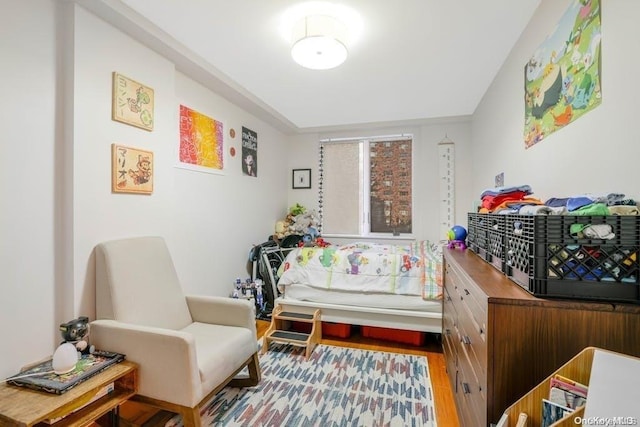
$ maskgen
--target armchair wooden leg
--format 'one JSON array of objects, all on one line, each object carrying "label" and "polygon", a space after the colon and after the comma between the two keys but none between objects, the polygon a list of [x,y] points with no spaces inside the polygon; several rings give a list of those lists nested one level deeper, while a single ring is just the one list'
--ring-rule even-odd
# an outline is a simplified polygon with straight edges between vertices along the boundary
[{"label": "armchair wooden leg", "polygon": [[183,423],[184,427],[202,427],[201,421],[200,412],[198,405],[194,408],[185,408],[181,413],[183,419]]},{"label": "armchair wooden leg", "polygon": [[261,378],[261,371],[259,363],[259,357],[257,351],[248,359],[246,365],[249,371],[249,378],[242,378],[234,379],[229,382],[229,386],[236,387],[251,387],[256,385],[260,382]]}]

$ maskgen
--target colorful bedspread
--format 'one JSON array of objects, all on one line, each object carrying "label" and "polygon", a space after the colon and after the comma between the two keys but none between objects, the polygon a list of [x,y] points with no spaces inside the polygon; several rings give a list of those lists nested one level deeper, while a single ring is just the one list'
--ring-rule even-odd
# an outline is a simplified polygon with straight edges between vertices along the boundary
[{"label": "colorful bedspread", "polygon": [[303,284],[313,287],[356,292],[397,294],[422,296],[423,299],[440,299],[442,295],[442,246],[425,241],[417,241],[407,245],[387,245],[360,242],[342,246],[316,247],[305,247],[292,250],[280,267],[278,285],[282,291],[289,284]]}]

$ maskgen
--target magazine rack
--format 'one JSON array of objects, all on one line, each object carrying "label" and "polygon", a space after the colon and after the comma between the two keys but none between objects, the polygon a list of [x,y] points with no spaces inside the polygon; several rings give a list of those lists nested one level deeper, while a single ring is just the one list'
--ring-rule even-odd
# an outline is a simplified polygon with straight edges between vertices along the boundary
[{"label": "magazine rack", "polygon": [[[551,425],[553,427],[575,426],[577,417],[585,418],[585,407],[588,416],[590,416],[588,407],[592,409],[603,404],[609,409],[611,403],[600,399],[589,401],[599,395],[602,399],[606,395],[616,399],[616,392],[596,387],[598,385],[603,386],[601,382],[592,377],[592,368],[597,369],[593,364],[595,352],[608,354],[612,357],[624,359],[640,360],[634,357],[594,347],[588,347],[583,350],[512,405],[505,410],[504,415],[498,424],[499,427],[512,427],[517,426],[519,416],[522,412],[527,415],[529,426],[541,425],[542,399],[548,397],[551,378],[557,374],[569,378],[587,386],[591,384],[586,405],[579,408]],[[599,363],[600,375],[606,370],[607,375],[611,373],[613,368],[608,364]],[[634,371],[628,373],[633,378],[638,374]],[[622,390],[623,394],[628,390]],[[627,376],[627,371],[623,373]]]}]

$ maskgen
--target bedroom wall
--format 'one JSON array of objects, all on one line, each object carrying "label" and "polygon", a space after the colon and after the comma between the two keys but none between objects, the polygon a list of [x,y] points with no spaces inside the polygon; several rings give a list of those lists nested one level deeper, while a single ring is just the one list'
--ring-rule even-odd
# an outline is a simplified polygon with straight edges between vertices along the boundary
[{"label": "bedroom wall", "polygon": [[640,66],[640,57],[637,53],[637,42],[640,38],[640,28],[637,24],[637,18],[640,14],[640,2],[633,0],[602,1],[602,103],[597,108],[528,149],[524,149],[523,136],[524,110],[524,66],[535,50],[553,30],[557,22],[570,4],[569,0],[544,0],[513,49],[473,116],[472,133],[473,180],[472,185],[474,198],[478,199],[482,189],[493,186],[494,175],[505,171],[505,185],[531,184],[537,198],[560,197],[584,193],[621,192],[640,201],[640,169],[637,162],[640,157],[640,129],[637,125],[637,101],[640,96],[640,89],[633,77]]},{"label": "bedroom wall", "polygon": [[[2,90],[9,102],[3,102],[1,118],[4,131],[2,139],[2,250],[0,274],[3,289],[0,301],[0,339],[5,350],[0,353],[0,377],[6,377],[24,365],[51,355],[60,340],[58,324],[82,314],[94,319],[94,247],[99,241],[139,235],[161,235],[166,238],[185,292],[228,296],[234,277],[247,277],[247,255],[252,245],[266,240],[287,201],[287,172],[279,160],[286,158],[287,136],[180,73],[170,61],[70,1],[42,0],[19,2],[0,0],[2,9],[11,11],[0,16],[2,54],[12,59],[3,64]],[[224,122],[225,133],[225,174],[216,175],[175,168],[176,146],[178,139],[178,108],[181,103]],[[153,133],[111,120],[112,71],[118,71],[155,89],[155,125]],[[117,143],[154,151],[154,188],[153,195],[111,194],[111,143]],[[242,125],[258,133],[258,178],[242,176],[240,155],[228,156],[231,145],[240,153]],[[235,140],[228,135],[229,128],[237,130]]]},{"label": "bedroom wall", "polygon": [[60,171],[56,163],[60,153],[62,126],[61,118],[56,113],[57,62],[56,19],[56,0],[17,2],[10,0],[0,0],[0,50],[3,58],[1,70],[0,88],[4,102],[0,103],[0,126],[2,130],[0,146],[0,195],[2,208],[0,212],[0,281],[2,290],[0,295],[0,378],[4,378],[25,364],[49,354],[56,342],[57,316],[54,295],[63,284],[60,257],[63,250],[57,238],[63,232],[60,221]]},{"label": "bedroom wall", "polygon": [[[246,261],[250,246],[264,241],[271,232],[280,208],[285,202],[286,196],[281,190],[285,184],[286,172],[278,166],[277,159],[284,155],[286,136],[218,96],[179,72],[171,62],[147,48],[80,7],[76,5],[75,118],[74,148],[76,173],[74,194],[76,199],[74,211],[76,311],[92,313],[94,281],[92,250],[96,243],[103,240],[138,235],[155,234],[164,236],[171,250],[178,273],[186,292],[228,296],[234,277],[247,277]],[[181,103],[224,123],[224,171],[222,175],[199,172],[175,167],[179,137],[178,118]],[[112,194],[110,188],[110,149],[113,142],[154,151],[155,171],[154,191],[152,196]],[[155,89],[155,131],[149,132],[111,120],[111,73],[115,70]],[[241,129],[243,125],[258,133],[258,178],[243,176],[241,169]],[[228,154],[232,145],[238,154],[233,158]],[[237,131],[234,139],[229,136],[230,127]]]},{"label": "bedroom wall", "polygon": [[[417,239],[426,239],[435,242],[446,238],[440,231],[438,150],[437,144],[447,138],[455,143],[455,180],[456,184],[455,203],[455,216],[457,224],[467,224],[466,216],[472,199],[471,186],[471,127],[470,118],[456,118],[454,119],[426,121],[420,124],[398,125],[383,127],[342,127],[338,130],[304,134],[292,137],[289,145],[288,206],[299,203],[309,208],[318,209],[318,142],[322,139],[374,136],[410,133],[414,134],[414,231],[413,236]],[[291,189],[291,172],[293,168],[298,169],[312,168],[312,189]],[[338,243],[346,241],[346,239],[327,238],[330,242]]]}]

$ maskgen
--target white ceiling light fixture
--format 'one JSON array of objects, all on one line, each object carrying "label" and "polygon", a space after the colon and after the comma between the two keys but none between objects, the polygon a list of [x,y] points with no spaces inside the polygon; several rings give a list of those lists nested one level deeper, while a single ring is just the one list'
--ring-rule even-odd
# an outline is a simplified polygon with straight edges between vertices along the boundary
[{"label": "white ceiling light fixture", "polygon": [[291,54],[295,62],[306,68],[317,70],[324,70],[334,68],[341,64],[346,60],[348,53],[346,45],[347,27],[342,21],[333,16],[317,14],[306,16],[295,23],[293,27],[293,43]]}]

